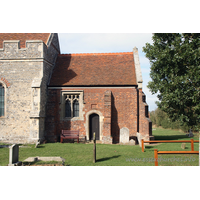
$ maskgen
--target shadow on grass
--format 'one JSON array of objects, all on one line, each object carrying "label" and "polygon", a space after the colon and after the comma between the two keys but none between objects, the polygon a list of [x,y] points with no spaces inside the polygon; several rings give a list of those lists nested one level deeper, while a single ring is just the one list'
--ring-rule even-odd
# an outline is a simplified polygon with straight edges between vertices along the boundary
[{"label": "shadow on grass", "polygon": [[191,138],[190,138],[185,135],[164,135],[160,136],[161,135],[157,136],[153,136],[155,137],[155,140],[176,140],[180,139],[191,140]]},{"label": "shadow on grass", "polygon": [[45,146],[42,146],[38,145],[37,148],[45,148]]},{"label": "shadow on grass", "polygon": [[107,157],[95,160],[97,161],[95,162],[100,162],[112,159],[120,157],[122,155],[115,155],[117,156]]},{"label": "shadow on grass", "polygon": [[[46,162],[42,161],[36,161],[34,162],[22,162],[23,164],[23,166],[38,166],[36,165],[41,166],[65,166],[64,163],[60,162],[52,161],[47,162],[49,161]],[[70,165],[65,165],[68,166]]]},{"label": "shadow on grass", "polygon": [[23,166],[31,166],[35,164],[37,162],[22,162],[23,164]]},{"label": "shadow on grass", "polygon": [[157,147],[153,146],[146,146],[145,144],[145,149],[155,149]]}]

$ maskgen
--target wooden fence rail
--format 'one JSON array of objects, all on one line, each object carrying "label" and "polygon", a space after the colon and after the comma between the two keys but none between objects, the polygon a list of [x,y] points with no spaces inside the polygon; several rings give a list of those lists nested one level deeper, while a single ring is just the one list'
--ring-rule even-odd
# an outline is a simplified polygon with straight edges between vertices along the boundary
[{"label": "wooden fence rail", "polygon": [[159,140],[145,141],[143,139],[141,140],[142,152],[144,152],[144,143],[191,143],[191,151],[194,151],[194,143],[198,143],[200,141],[198,140],[192,140],[194,139],[188,140]]},{"label": "wooden fence rail", "polygon": [[159,151],[156,149],[154,149],[154,158],[155,166],[158,166],[158,154],[199,154],[199,151]]}]

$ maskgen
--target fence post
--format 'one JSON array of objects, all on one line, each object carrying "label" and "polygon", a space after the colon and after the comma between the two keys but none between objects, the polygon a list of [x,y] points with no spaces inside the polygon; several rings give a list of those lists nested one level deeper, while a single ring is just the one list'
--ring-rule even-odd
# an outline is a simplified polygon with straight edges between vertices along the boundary
[{"label": "fence post", "polygon": [[141,141],[142,145],[141,143],[142,148],[142,152],[144,152],[144,139],[141,139]]},{"label": "fence post", "polygon": [[155,166],[158,166],[158,150],[156,149],[154,149],[154,156]]},{"label": "fence post", "polygon": [[96,140],[95,133],[94,131],[93,138],[93,144],[94,142],[93,151],[93,163],[97,162],[96,161]]},{"label": "fence post", "polygon": [[191,139],[191,151],[194,151],[194,141],[195,140]]}]

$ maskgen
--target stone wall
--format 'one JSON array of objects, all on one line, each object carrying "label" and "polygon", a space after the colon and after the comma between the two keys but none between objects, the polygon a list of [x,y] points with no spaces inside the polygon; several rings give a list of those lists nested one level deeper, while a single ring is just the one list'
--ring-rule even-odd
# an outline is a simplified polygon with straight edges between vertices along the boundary
[{"label": "stone wall", "polygon": [[29,142],[30,130],[30,123],[31,101],[31,96],[32,90],[31,86],[33,78],[34,77],[38,76],[41,70],[42,66],[41,62],[22,61],[18,61],[6,62],[8,61],[0,62],[0,68],[1,76],[5,77],[10,83],[10,87],[6,87],[6,91],[5,106],[6,110],[5,112],[5,116],[0,118],[1,128],[0,140],[6,142],[17,142],[21,143],[25,142]]},{"label": "stone wall", "polygon": [[26,48],[20,48],[19,41],[4,41],[2,50],[0,48],[0,81],[5,87],[5,116],[0,117],[0,129],[1,127],[0,138],[0,142],[19,143],[32,143],[44,138],[44,126],[46,111],[47,83],[48,85],[56,57],[60,50],[55,48],[55,46],[59,47],[58,41],[53,37],[57,38],[57,34],[51,34],[52,40],[56,44],[52,45],[50,41],[48,47],[41,41],[26,41]]},{"label": "stone wall", "polygon": [[138,49],[135,47],[133,50],[134,60],[135,66],[135,70],[138,87],[137,94],[137,103],[138,101],[137,110],[138,115],[137,124],[137,132],[141,134],[146,140],[150,140],[152,136],[152,123],[150,119],[149,120],[148,105],[146,102],[146,97],[142,90],[142,86],[143,82],[141,69],[140,65]]}]

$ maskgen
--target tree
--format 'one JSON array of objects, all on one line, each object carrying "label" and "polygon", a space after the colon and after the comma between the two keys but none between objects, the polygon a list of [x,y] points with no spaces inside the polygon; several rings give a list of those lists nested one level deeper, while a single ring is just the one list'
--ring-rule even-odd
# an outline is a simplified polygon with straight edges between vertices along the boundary
[{"label": "tree", "polygon": [[143,47],[143,51],[146,53],[146,57],[150,60],[151,67],[150,76],[152,80],[149,82],[147,87],[149,88],[152,94],[158,94],[157,96],[160,102],[156,102],[159,108],[168,114],[169,117],[172,121],[179,120],[184,124],[191,128],[200,124],[200,34],[196,33],[186,33],[188,34],[180,33],[159,33],[157,34],[153,34],[152,38],[153,40],[153,44],[146,43],[145,47]]}]

